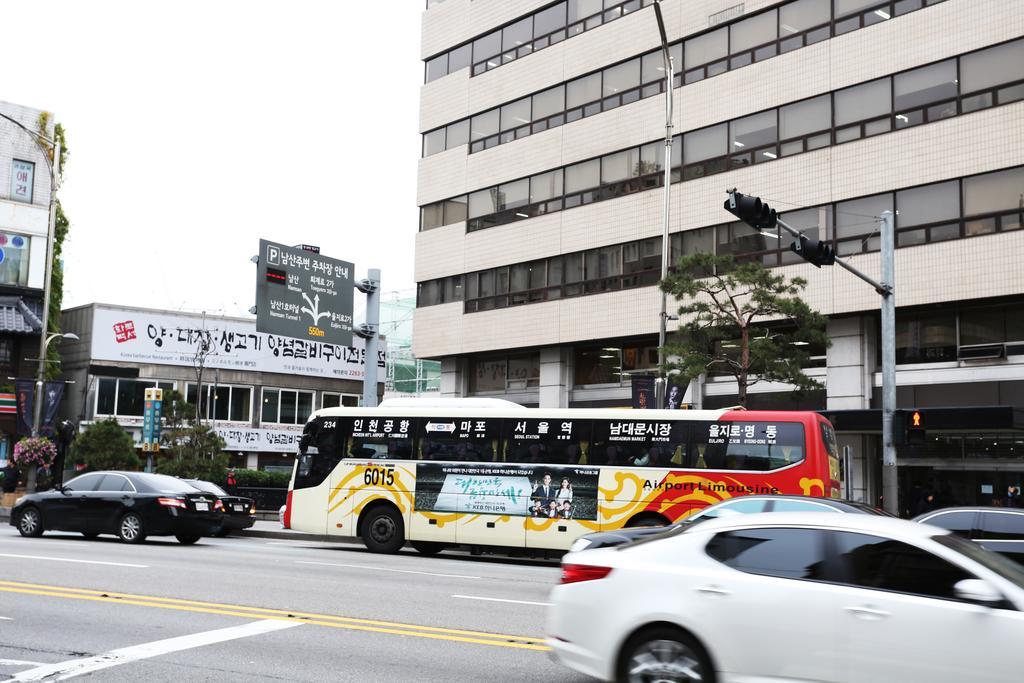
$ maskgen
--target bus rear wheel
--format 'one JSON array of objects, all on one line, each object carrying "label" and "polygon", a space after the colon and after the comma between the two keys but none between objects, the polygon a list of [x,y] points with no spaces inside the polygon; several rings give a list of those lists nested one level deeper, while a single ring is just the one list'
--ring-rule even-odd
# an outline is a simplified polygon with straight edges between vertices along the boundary
[{"label": "bus rear wheel", "polygon": [[398,551],[404,544],[404,523],[402,517],[395,508],[389,505],[380,505],[364,513],[362,524],[361,536],[366,546],[371,552],[392,554]]},{"label": "bus rear wheel", "polygon": [[416,541],[412,541],[411,544],[414,549],[421,554],[428,556],[436,555],[446,548],[446,544],[437,542]]}]

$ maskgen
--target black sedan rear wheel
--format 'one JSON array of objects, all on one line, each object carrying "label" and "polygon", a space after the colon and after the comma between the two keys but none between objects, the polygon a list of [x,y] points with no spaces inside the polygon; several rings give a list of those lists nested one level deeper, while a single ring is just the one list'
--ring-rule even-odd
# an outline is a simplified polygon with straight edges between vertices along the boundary
[{"label": "black sedan rear wheel", "polygon": [[181,545],[190,545],[194,544],[199,541],[201,537],[198,535],[188,535],[180,534],[175,537]]},{"label": "black sedan rear wheel", "polygon": [[36,507],[30,506],[20,512],[18,523],[18,530],[21,535],[27,537],[37,537],[41,536],[44,530],[39,510]]},{"label": "black sedan rear wheel", "polygon": [[144,526],[141,518],[136,512],[127,512],[120,520],[117,531],[119,537],[124,543],[134,544],[143,542],[146,537]]}]

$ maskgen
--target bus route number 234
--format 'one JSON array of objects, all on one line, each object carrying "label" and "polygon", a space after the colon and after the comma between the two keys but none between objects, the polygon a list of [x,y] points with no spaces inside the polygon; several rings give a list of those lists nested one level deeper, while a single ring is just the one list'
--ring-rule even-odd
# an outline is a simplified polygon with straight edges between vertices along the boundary
[{"label": "bus route number 234", "polygon": [[368,486],[372,485],[376,486],[381,485],[394,486],[394,472],[393,468],[368,467],[364,471],[364,484]]}]

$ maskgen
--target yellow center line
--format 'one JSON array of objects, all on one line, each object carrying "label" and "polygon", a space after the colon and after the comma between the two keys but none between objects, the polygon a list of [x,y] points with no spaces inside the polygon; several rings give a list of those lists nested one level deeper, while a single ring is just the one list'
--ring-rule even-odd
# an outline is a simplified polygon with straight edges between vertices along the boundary
[{"label": "yellow center line", "polygon": [[174,610],[250,618],[296,621],[325,627],[471,643],[531,650],[548,651],[543,638],[491,633],[331,615],[217,603],[85,589],[5,581],[0,580],[0,592],[5,592]]}]

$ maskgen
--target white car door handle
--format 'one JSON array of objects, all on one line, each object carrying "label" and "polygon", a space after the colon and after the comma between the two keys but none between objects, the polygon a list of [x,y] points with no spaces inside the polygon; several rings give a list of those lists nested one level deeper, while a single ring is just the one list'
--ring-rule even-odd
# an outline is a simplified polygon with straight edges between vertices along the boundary
[{"label": "white car door handle", "polygon": [[876,620],[889,617],[891,613],[883,610],[879,610],[864,606],[850,606],[845,608],[845,610],[859,617]]},{"label": "white car door handle", "polygon": [[727,596],[731,594],[731,592],[715,585],[707,585],[695,589],[697,592],[708,595],[721,596]]}]

